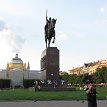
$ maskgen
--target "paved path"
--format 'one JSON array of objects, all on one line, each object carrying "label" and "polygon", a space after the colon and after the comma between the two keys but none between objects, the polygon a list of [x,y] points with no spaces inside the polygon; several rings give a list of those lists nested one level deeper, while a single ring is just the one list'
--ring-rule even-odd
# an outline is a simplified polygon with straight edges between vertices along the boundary
[{"label": "paved path", "polygon": [[[0,102],[0,107],[87,107],[87,102],[85,101],[86,102],[80,101],[36,101],[38,102],[30,101],[17,101],[15,102]],[[107,100],[103,101],[98,101],[98,107],[107,107]]]}]

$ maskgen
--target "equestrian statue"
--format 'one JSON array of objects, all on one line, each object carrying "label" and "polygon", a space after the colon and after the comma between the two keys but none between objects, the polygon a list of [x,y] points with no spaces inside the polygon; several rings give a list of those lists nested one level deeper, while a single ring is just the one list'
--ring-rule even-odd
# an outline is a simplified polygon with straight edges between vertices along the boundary
[{"label": "equestrian statue", "polygon": [[54,19],[51,18],[51,16],[48,20],[47,15],[47,10],[46,12],[46,24],[44,28],[45,32],[45,38],[46,48],[51,46],[50,45],[52,38],[53,38],[52,44],[53,43],[55,42],[55,26],[57,19],[52,18]]}]

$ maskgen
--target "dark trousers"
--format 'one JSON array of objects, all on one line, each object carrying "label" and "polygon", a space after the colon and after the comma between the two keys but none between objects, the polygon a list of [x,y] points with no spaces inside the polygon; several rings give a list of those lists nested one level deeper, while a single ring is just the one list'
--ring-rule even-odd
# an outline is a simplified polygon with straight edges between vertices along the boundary
[{"label": "dark trousers", "polygon": [[97,107],[97,102],[92,102],[88,101],[88,107]]}]

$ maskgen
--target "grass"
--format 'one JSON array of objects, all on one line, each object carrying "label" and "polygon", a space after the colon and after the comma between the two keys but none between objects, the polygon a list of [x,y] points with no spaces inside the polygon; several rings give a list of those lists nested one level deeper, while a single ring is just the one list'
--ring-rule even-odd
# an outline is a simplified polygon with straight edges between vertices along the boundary
[{"label": "grass", "polygon": [[107,87],[101,87],[97,88],[97,99],[101,100],[105,100],[106,99],[107,101]]},{"label": "grass", "polygon": [[[1,90],[0,93],[0,101],[6,100],[8,101],[23,100],[38,100],[43,101],[43,100],[47,101],[54,100],[86,100],[87,96],[86,98],[86,93],[83,91],[78,90],[76,91],[56,91],[58,92],[52,91],[54,92],[50,91],[52,92],[47,91],[41,92],[43,91],[37,91],[35,92],[34,90],[22,89],[17,89],[13,90]],[[97,99],[101,100],[105,100],[105,99],[107,95],[107,88],[105,88],[99,87],[101,88],[97,88],[97,93],[98,91],[97,98]]]}]

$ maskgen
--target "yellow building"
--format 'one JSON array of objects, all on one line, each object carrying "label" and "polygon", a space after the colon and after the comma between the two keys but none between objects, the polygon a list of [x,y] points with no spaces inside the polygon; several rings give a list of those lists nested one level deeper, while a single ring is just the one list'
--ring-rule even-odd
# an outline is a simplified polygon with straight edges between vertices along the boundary
[{"label": "yellow building", "polygon": [[79,75],[80,74],[83,67],[78,67],[76,68],[71,69],[73,70],[69,70],[69,74],[75,74]]},{"label": "yellow building", "polygon": [[76,75],[80,74],[84,74],[88,73],[90,75],[94,73],[95,73],[98,68],[102,68],[103,66],[107,67],[107,60],[99,60],[95,62],[94,60],[94,62],[86,63],[85,62],[84,66],[71,69],[70,71],[69,69],[69,74],[78,74]]},{"label": "yellow building", "polygon": [[[92,62],[91,63],[87,63],[87,66],[84,66],[83,72],[85,69],[87,72],[86,73],[88,73],[90,76],[91,74],[95,73],[98,68],[102,68],[104,66],[107,67],[107,60],[100,60],[96,62],[93,62],[93,63]],[[84,65],[85,65],[85,64]]]},{"label": "yellow building", "polygon": [[12,71],[10,70],[17,69],[26,70],[26,63],[23,63],[22,59],[20,58],[18,58],[18,54],[17,53],[14,59],[13,57],[10,63],[7,63],[7,71]]}]

